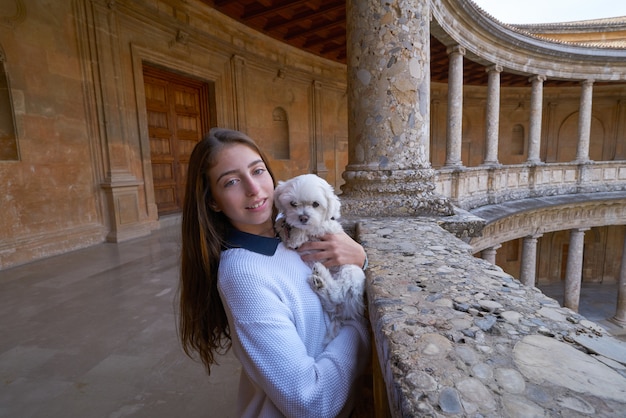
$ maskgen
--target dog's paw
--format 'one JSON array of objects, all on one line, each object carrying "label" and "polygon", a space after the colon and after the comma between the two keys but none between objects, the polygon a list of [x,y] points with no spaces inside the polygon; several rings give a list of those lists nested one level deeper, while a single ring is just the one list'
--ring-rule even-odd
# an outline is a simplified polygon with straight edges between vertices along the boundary
[{"label": "dog's paw", "polygon": [[326,285],[325,273],[326,269],[321,263],[315,263],[312,268],[312,272],[310,278],[310,283],[312,288],[317,291],[324,288]]}]

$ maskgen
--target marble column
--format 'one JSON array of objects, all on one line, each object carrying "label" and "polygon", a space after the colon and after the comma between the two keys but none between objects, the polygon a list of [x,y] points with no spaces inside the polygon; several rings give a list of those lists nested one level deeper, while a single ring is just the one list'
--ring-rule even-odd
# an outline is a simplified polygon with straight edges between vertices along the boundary
[{"label": "marble column", "polygon": [[346,6],[349,152],[348,165],[343,175],[346,182],[342,187],[342,208],[344,213],[351,216],[436,216],[451,215],[455,212],[448,199],[435,193],[435,173],[430,164],[429,146],[430,136],[430,2],[426,0],[392,0],[384,2],[369,0],[348,0]]},{"label": "marble column", "polygon": [[536,75],[528,79],[531,83],[530,124],[528,138],[528,157],[527,162],[533,164],[537,164],[541,162],[540,157],[541,130],[542,124],[543,83],[546,79],[546,76]]},{"label": "marble column", "polygon": [[538,235],[531,235],[523,238],[522,255],[520,273],[520,280],[522,284],[533,287],[535,286],[536,276],[537,252],[537,246],[538,240],[543,234]]},{"label": "marble column", "polygon": [[497,250],[502,247],[499,243],[498,245],[493,246],[482,250],[482,258],[486,261],[490,262],[491,264],[496,265],[496,260]]},{"label": "marble column", "polygon": [[583,263],[584,241],[584,232],[590,228],[579,228],[570,230],[569,248],[566,269],[564,299],[563,306],[567,307],[576,312],[578,311],[580,296]]},{"label": "marble column", "polygon": [[447,49],[449,57],[448,98],[448,109],[446,139],[446,167],[462,167],[462,126],[463,104],[463,58],[465,54],[465,48],[458,46]]},{"label": "marble column", "polygon": [[488,76],[488,86],[485,125],[486,127],[486,149],[484,163],[486,165],[498,165],[498,151],[499,129],[500,105],[500,74],[503,69],[498,65],[494,65],[487,68]]},{"label": "marble column", "polygon": [[581,95],[579,109],[578,134],[578,141],[576,161],[580,163],[589,162],[589,157],[590,135],[591,130],[592,104],[593,84],[594,80],[586,80],[581,83]]},{"label": "marble column", "polygon": [[626,234],[625,236],[624,245],[622,253],[621,266],[619,279],[618,284],[617,301],[616,314],[608,320],[622,328],[626,328]]}]

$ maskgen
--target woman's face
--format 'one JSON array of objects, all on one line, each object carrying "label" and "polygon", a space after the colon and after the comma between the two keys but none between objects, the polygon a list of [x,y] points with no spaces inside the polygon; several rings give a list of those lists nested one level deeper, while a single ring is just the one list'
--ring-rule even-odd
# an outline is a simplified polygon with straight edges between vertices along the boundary
[{"label": "woman's face", "polygon": [[213,201],[210,207],[214,210],[223,212],[230,220],[233,226],[241,231],[257,235],[274,236],[272,216],[274,188],[273,180],[259,154],[251,148],[242,144],[231,144],[226,146],[216,154],[216,163],[209,171]]}]

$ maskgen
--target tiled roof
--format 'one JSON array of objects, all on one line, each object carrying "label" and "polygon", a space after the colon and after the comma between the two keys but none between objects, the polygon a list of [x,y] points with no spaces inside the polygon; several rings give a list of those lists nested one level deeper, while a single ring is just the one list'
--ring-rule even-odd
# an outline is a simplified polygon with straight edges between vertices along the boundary
[{"label": "tiled roof", "polygon": [[622,39],[594,40],[582,41],[558,39],[549,35],[551,34],[592,33],[615,32],[624,31],[626,35],[626,16],[565,22],[560,22],[533,24],[511,24],[502,22],[473,2],[473,6],[481,13],[490,19],[507,28],[516,32],[532,37],[559,44],[568,45],[574,45],[593,48],[622,49],[626,49],[626,36]]}]

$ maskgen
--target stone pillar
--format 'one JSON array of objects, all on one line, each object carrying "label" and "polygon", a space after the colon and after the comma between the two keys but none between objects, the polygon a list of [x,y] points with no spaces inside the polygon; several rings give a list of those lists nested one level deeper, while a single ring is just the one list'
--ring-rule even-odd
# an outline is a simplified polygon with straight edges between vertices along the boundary
[{"label": "stone pillar", "polygon": [[581,92],[578,127],[578,141],[576,161],[580,163],[589,162],[590,133],[591,129],[593,84],[594,80],[586,80],[581,83]]},{"label": "stone pillar", "polygon": [[626,234],[625,236],[624,245],[622,255],[620,274],[618,284],[617,301],[616,314],[608,320],[622,328],[626,328]]},{"label": "stone pillar", "polygon": [[496,261],[497,249],[501,248],[500,244],[487,248],[482,250],[482,258],[487,261],[494,265],[496,265]]},{"label": "stone pillar", "polygon": [[520,273],[520,280],[523,285],[534,287],[536,278],[537,245],[538,239],[543,235],[539,234],[540,235],[534,235],[523,237],[522,255]]},{"label": "stone pillar", "polygon": [[494,65],[487,68],[488,76],[488,86],[486,112],[485,124],[486,128],[486,149],[484,163],[486,165],[498,165],[499,116],[500,116],[500,74],[502,71],[502,67],[498,65]]},{"label": "stone pillar", "polygon": [[540,157],[541,130],[542,120],[543,85],[546,78],[545,76],[535,75],[528,80],[532,83],[531,89],[530,120],[529,132],[528,157],[527,162],[533,164],[537,164],[541,162]]},{"label": "stone pillar", "polygon": [[430,4],[428,0],[393,0],[386,2],[367,0],[348,0],[346,6],[349,151],[348,165],[343,175],[346,182],[343,186],[342,206],[346,215],[361,216],[379,216],[450,215],[454,213],[452,206],[446,198],[435,194],[435,173],[430,164],[429,148],[430,76]]},{"label": "stone pillar", "polygon": [[580,295],[583,263],[584,241],[584,232],[590,228],[570,229],[570,235],[569,248],[566,269],[564,300],[563,306],[567,307],[576,312],[578,311]]},{"label": "stone pillar", "polygon": [[462,126],[463,104],[463,58],[465,54],[465,48],[458,46],[447,49],[449,57],[448,98],[448,107],[446,140],[446,167],[462,167]]}]

